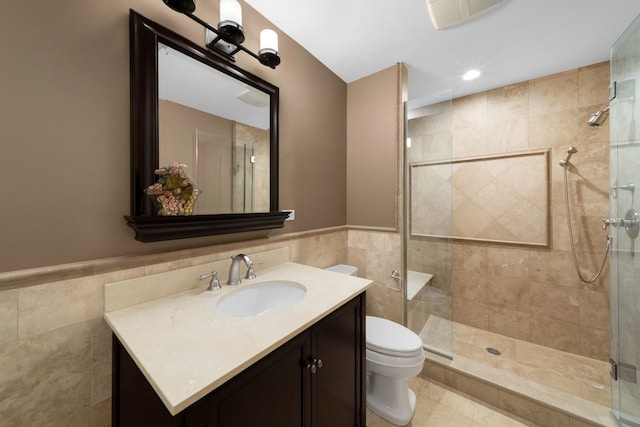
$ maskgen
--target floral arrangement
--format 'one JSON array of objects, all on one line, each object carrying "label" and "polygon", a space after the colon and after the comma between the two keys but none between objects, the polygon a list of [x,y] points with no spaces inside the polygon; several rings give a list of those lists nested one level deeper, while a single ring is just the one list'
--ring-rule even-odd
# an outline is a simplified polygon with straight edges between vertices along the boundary
[{"label": "floral arrangement", "polygon": [[155,174],[159,176],[158,181],[145,189],[144,191],[151,199],[155,207],[158,215],[163,216],[192,215],[196,200],[201,191],[191,181],[183,170],[187,165],[175,162],[172,166],[166,166],[155,170]]}]

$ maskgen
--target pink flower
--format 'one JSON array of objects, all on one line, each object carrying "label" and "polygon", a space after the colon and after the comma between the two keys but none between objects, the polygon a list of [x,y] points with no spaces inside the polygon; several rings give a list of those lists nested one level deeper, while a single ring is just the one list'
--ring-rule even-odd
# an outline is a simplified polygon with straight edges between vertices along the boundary
[{"label": "pink flower", "polygon": [[175,198],[173,196],[169,197],[168,197],[163,201],[162,206],[165,213],[165,215],[177,215],[182,207],[182,204],[180,200]]},{"label": "pink flower", "polygon": [[163,189],[161,184],[157,183],[155,183],[147,188],[146,193],[152,195],[158,195],[163,194]]},{"label": "pink flower", "polygon": [[187,168],[187,165],[176,162],[174,162],[172,167],[171,168],[170,173],[173,174],[179,174],[181,168]]}]

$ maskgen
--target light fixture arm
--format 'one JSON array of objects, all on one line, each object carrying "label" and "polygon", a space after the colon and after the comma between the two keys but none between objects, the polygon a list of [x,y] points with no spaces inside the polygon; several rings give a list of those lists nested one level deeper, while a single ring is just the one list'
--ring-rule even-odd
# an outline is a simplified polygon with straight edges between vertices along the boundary
[{"label": "light fixture arm", "polygon": [[[207,44],[207,46],[224,57],[232,61],[236,61],[233,55],[239,51],[243,51],[259,61],[260,63],[273,69],[280,63],[280,57],[278,53],[272,49],[264,49],[263,53],[261,49],[260,54],[256,54],[241,44],[226,40],[218,29],[196,16],[188,10],[180,10],[166,4],[173,10],[185,15],[216,35],[216,37],[212,42]],[[222,40],[229,45],[235,47],[235,49],[228,53],[223,51],[215,46],[215,44],[218,40]]]}]

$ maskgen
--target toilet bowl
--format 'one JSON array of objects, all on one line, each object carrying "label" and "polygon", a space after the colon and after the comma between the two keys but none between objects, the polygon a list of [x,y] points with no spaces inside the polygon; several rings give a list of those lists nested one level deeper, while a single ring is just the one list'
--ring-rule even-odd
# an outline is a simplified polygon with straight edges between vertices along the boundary
[{"label": "toilet bowl", "polygon": [[367,392],[367,405],[372,412],[392,423],[403,426],[408,424],[411,420],[415,411],[416,401],[415,393],[408,387],[408,379],[419,374],[424,366],[424,353],[421,339],[414,333],[405,327],[399,324],[386,319],[370,316],[366,316],[366,348]]},{"label": "toilet bowl", "polygon": [[[371,316],[366,316],[366,368],[367,378],[366,395],[367,405],[370,410],[382,418],[394,424],[402,426],[407,425],[411,420],[415,411],[416,401],[415,393],[408,386],[408,379],[419,374],[424,366],[424,353],[421,339],[414,332],[403,326],[387,319]],[[337,265],[326,269],[345,274],[357,275],[357,267],[342,265]]]}]

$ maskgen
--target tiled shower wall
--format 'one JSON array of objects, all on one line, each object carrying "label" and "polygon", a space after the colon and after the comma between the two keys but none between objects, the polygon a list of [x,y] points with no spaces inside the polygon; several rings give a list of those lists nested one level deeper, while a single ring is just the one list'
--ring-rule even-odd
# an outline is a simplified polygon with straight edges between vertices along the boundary
[{"label": "tiled shower wall", "polygon": [[[551,148],[550,177],[550,244],[548,248],[455,240],[449,252],[447,243],[430,240],[412,240],[409,245],[409,268],[427,272],[440,269],[443,276],[449,273],[442,263],[452,259],[451,280],[433,281],[446,286],[450,282],[453,298],[453,320],[501,334],[606,361],[609,353],[609,320],[608,267],[594,285],[585,285],[577,277],[571,257],[565,212],[562,168],[558,163],[571,145],[579,150],[572,158],[569,170],[569,190],[572,221],[580,263],[585,276],[593,275],[603,255],[607,232],[602,230],[602,218],[608,217],[609,178],[608,173],[608,122],[596,129],[585,124],[591,114],[608,104],[609,63],[605,62],[453,100],[451,114],[443,119],[452,122],[450,127],[433,123],[428,128],[433,130],[422,136],[423,160],[440,159],[451,150],[453,159]],[[450,141],[452,145],[438,150],[432,150],[440,141]],[[485,203],[500,203],[499,194]]]},{"label": "tiled shower wall", "polygon": [[[359,266],[361,276],[375,280],[375,285],[367,292],[368,312],[401,321],[402,307],[398,282],[389,278],[390,269],[399,269],[393,259],[400,260],[399,234],[348,230],[345,226],[331,229],[277,236],[272,239],[255,240],[157,255],[128,258],[123,264],[139,266],[101,274],[94,274],[72,279],[55,280],[56,266],[48,269],[54,278],[44,283],[0,291],[0,425],[5,426],[52,426],[105,427],[111,425],[111,331],[103,320],[105,283],[216,261],[242,251],[250,254],[288,246],[291,261],[323,268],[331,265],[350,262]],[[93,268],[90,262],[85,266],[88,271]]]}]

